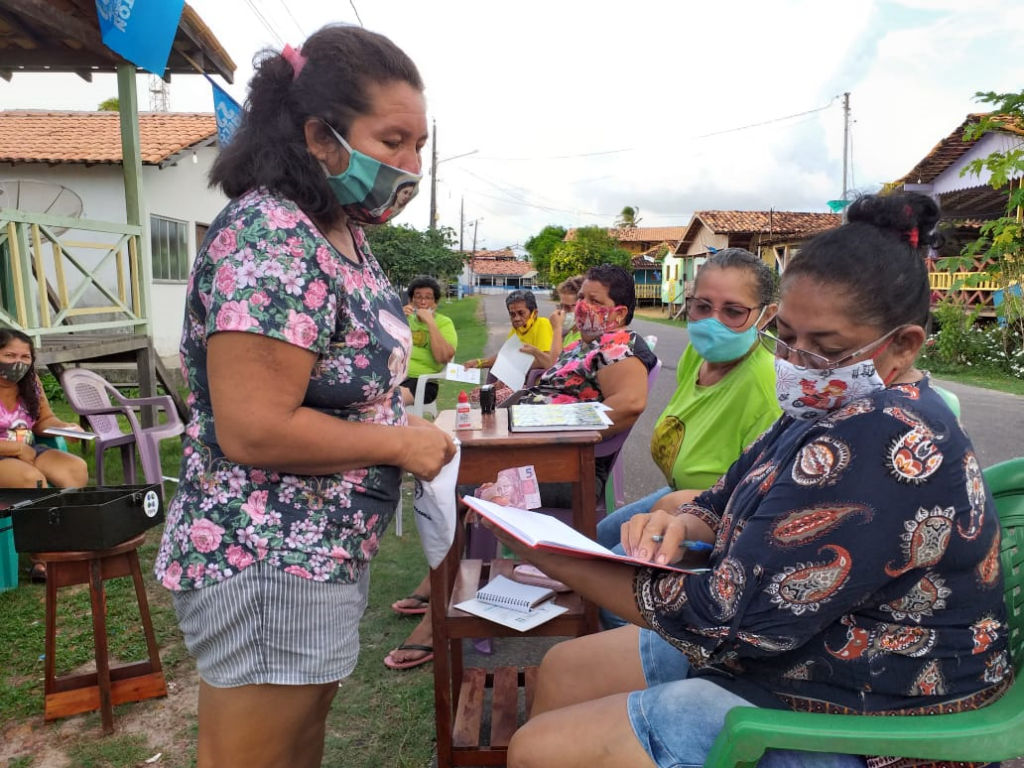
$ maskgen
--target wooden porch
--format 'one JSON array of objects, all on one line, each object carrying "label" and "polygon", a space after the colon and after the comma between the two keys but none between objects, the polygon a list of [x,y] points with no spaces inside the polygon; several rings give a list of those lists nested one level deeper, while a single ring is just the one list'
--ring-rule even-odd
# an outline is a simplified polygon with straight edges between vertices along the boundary
[{"label": "wooden porch", "polygon": [[37,349],[37,361],[57,376],[69,365],[135,362],[140,396],[147,397],[157,394],[158,381],[174,400],[180,415],[187,420],[187,407],[178,393],[173,378],[156,353],[149,338],[149,297],[140,260],[142,228],[136,225],[67,218],[0,208],[0,323],[31,336]]}]

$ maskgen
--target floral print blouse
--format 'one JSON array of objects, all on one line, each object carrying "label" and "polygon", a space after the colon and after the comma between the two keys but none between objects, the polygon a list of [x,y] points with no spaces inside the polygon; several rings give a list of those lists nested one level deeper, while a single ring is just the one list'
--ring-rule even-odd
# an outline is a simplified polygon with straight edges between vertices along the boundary
[{"label": "floral print blouse", "polygon": [[605,367],[635,356],[644,364],[649,372],[654,366],[657,359],[644,340],[628,328],[606,333],[589,343],[580,339],[565,347],[553,365],[545,371],[519,402],[525,403],[548,404],[600,401],[604,399],[598,381],[598,373]]},{"label": "floral print blouse", "polygon": [[746,450],[717,484],[680,510],[700,517],[717,532],[707,574],[687,575],[641,568],[634,583],[638,605],[651,627],[685,653],[699,674],[760,706],[835,713],[888,713],[923,714],[978,708],[1002,693],[1012,677],[1000,562],[1000,523],[972,445],[952,413],[927,381],[897,385],[852,402],[814,421],[797,421],[786,415]]},{"label": "floral print blouse", "polygon": [[[157,578],[171,591],[194,589],[220,582],[259,560],[304,579],[345,583],[355,581],[368,565],[395,510],[400,486],[400,470],[391,466],[371,466],[331,475],[312,476],[283,473],[228,461],[217,444],[206,369],[207,339],[216,332],[256,333],[312,351],[317,354],[303,405],[344,420],[394,425],[407,423],[397,386],[405,378],[411,338],[399,298],[372,255],[361,228],[351,228],[362,263],[354,263],[337,252],[295,203],[264,190],[254,190],[231,202],[214,221],[197,256],[189,282],[181,354],[182,367],[190,392],[191,418],[185,432],[180,484],[171,504],[155,570]],[[244,382],[238,382],[238,396],[245,396]]]}]

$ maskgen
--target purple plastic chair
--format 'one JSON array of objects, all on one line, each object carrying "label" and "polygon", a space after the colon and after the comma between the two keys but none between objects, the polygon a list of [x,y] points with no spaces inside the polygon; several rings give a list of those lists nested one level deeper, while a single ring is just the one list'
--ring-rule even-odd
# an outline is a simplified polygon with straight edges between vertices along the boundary
[{"label": "purple plastic chair", "polygon": [[[61,383],[70,404],[75,412],[86,419],[92,431],[96,433],[95,448],[97,482],[105,486],[103,456],[107,449],[117,447],[121,449],[126,484],[134,485],[136,476],[134,448],[137,444],[141,458],[144,478],[147,484],[161,484],[163,479],[159,451],[159,441],[182,434],[184,429],[172,399],[166,395],[143,398],[126,398],[105,379],[92,371],[80,368],[68,368],[61,374]],[[147,428],[141,426],[135,414],[135,407],[155,406],[167,413],[167,421]],[[125,416],[132,432],[122,432],[117,416]]]}]

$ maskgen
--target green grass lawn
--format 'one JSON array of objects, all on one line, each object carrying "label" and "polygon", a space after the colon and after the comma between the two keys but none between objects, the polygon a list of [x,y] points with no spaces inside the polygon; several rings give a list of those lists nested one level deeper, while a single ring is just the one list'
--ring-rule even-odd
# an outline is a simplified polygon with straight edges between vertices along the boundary
[{"label": "green grass lawn", "polygon": [[[169,594],[150,577],[161,529],[153,529],[141,554],[152,616],[166,676],[173,693],[169,698],[115,707],[115,735],[102,737],[97,712],[44,725],[42,718],[43,705],[44,587],[27,583],[27,558],[22,557],[19,587],[0,594],[0,764],[25,768],[36,765],[43,745],[62,754],[70,765],[121,768],[136,766],[157,753],[163,753],[157,765],[174,768],[194,766],[196,733],[194,665],[183,646]],[[350,768],[429,765],[434,743],[433,679],[430,665],[406,671],[391,671],[381,663],[388,650],[403,642],[416,620],[397,616],[389,609],[393,600],[411,593],[427,569],[417,535],[407,481],[403,537],[385,536],[372,567],[370,603],[361,626],[361,653],[355,673],[342,684],[328,720],[324,765]],[[61,589],[59,605],[57,674],[64,674],[92,662],[93,652],[88,594],[84,587]],[[135,661],[145,657],[145,642],[137,630],[138,613],[129,579],[107,581],[111,656],[118,661]],[[469,297],[457,302],[444,302],[438,310],[452,319],[459,333],[458,361],[480,356],[488,335],[477,297]],[[160,446],[164,475],[178,476],[181,445],[171,439]],[[462,384],[442,382],[439,409],[452,408]],[[108,482],[119,483],[123,476],[116,450],[108,456]],[[69,421],[77,420],[64,403],[54,403],[55,412]],[[87,460],[94,478],[91,448]]]}]

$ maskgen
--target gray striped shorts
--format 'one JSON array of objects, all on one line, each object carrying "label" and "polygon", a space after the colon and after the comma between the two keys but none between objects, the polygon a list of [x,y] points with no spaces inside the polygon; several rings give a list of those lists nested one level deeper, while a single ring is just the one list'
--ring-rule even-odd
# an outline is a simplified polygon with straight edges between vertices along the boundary
[{"label": "gray striped shorts", "polygon": [[367,604],[370,571],[366,570],[356,584],[313,582],[257,561],[219,584],[174,594],[174,605],[188,650],[196,660],[200,677],[209,685],[223,688],[255,684],[301,685],[331,683],[349,676],[357,663],[359,647],[359,623]]}]

